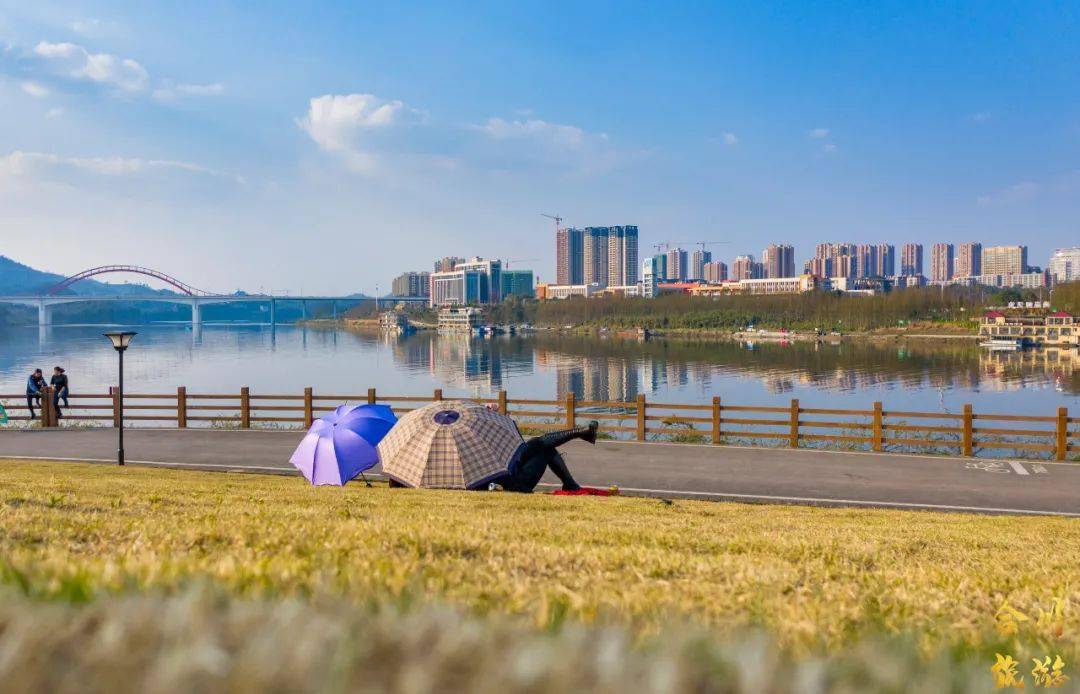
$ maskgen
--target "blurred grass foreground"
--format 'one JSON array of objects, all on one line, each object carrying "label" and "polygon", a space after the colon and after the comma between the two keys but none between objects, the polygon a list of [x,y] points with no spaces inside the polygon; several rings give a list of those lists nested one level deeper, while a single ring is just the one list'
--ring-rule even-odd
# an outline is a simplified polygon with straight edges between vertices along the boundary
[{"label": "blurred grass foreground", "polygon": [[[649,692],[992,691],[994,653],[1010,653],[1023,664],[1046,654],[1061,654],[1071,676],[1078,662],[1080,522],[1065,518],[985,516],[653,500],[397,490],[377,487],[313,488],[298,478],[0,460],[0,689],[11,691],[573,691]],[[1032,618],[1005,634],[995,620],[1003,605],[1032,614],[1057,600],[1067,603],[1055,629]]]}]

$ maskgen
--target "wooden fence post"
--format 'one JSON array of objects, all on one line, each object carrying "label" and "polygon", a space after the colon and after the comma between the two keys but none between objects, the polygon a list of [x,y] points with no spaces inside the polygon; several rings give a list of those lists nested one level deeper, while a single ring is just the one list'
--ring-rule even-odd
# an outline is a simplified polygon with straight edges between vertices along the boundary
[{"label": "wooden fence post", "polygon": [[498,406],[499,412],[505,415],[508,415],[508,405],[507,394],[505,390],[500,390],[498,393]]},{"label": "wooden fence post", "polygon": [[715,395],[712,399],[712,444],[719,444],[721,440],[721,398]]},{"label": "wooden fence post", "polygon": [[110,393],[112,397],[113,415],[113,428],[120,428],[120,395],[117,387],[110,387]]},{"label": "wooden fence post", "polygon": [[1067,460],[1068,442],[1068,407],[1059,407],[1057,413],[1056,440],[1056,460],[1063,461]]},{"label": "wooden fence post", "polygon": [[434,390],[434,398],[433,396],[434,401],[439,401],[443,400],[443,392],[441,388],[439,388]]},{"label": "wooden fence post", "polygon": [[971,404],[964,404],[963,411],[962,456],[971,457],[973,454],[973,421],[974,417]]},{"label": "wooden fence post", "polygon": [[305,427],[309,428],[313,425],[314,415],[313,390],[311,387],[304,387],[304,394],[303,406],[304,410],[304,423]]},{"label": "wooden fence post", "polygon": [[873,426],[872,435],[873,439],[872,444],[872,450],[876,452],[882,452],[884,444],[883,413],[883,404],[879,401],[875,401],[873,407]]},{"label": "wooden fence post", "polygon": [[797,448],[799,444],[799,399],[792,399],[790,409],[790,423],[789,446],[792,448]]},{"label": "wooden fence post", "polygon": [[636,436],[638,441],[645,441],[647,433],[646,424],[647,403],[645,394],[638,394],[636,398]]},{"label": "wooden fence post", "polygon": [[41,427],[54,427],[58,426],[58,419],[53,399],[53,387],[46,387],[40,390],[42,395],[41,404]]},{"label": "wooden fence post", "polygon": [[566,411],[566,419],[565,423],[567,428],[573,428],[576,424],[576,411],[575,396],[572,391],[567,394],[565,403]]},{"label": "wooden fence post", "polygon": [[368,404],[376,404],[377,397],[375,388],[368,388]]},{"label": "wooden fence post", "polygon": [[177,428],[187,428],[187,402],[186,387],[180,385],[177,389]]},{"label": "wooden fence post", "polygon": [[240,426],[242,429],[246,429],[250,428],[250,399],[249,388],[245,386],[241,388],[240,395]]}]

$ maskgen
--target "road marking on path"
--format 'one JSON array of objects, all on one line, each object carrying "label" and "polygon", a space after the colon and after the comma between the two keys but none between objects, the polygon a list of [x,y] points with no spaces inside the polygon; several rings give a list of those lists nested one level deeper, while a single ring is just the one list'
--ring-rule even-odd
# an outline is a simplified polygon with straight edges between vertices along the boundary
[{"label": "road marking on path", "polygon": [[1015,472],[1019,475],[1029,475],[1029,473],[1022,464],[1016,461],[1009,461],[1009,464]]},{"label": "road marking on path", "polygon": [[993,473],[1004,473],[1008,474],[1009,472],[1004,463],[996,461],[975,461],[973,462],[968,462],[964,465],[967,469],[978,470]]}]

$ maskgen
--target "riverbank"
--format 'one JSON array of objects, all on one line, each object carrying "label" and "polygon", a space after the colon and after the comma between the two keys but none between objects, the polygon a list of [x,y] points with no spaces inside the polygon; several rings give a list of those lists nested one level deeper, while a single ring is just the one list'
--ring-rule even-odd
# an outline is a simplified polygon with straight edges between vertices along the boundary
[{"label": "riverbank", "polygon": [[[811,331],[706,329],[679,328],[637,329],[618,329],[592,325],[548,325],[534,326],[534,331],[613,337],[636,340],[652,337],[725,340],[738,342],[753,341],[796,341],[807,342],[849,340],[965,340],[972,341],[980,339],[976,331],[967,326],[943,324],[919,324],[910,326],[866,331],[819,333]],[[338,320],[318,319],[304,321],[302,325],[313,328],[351,330],[368,333],[380,331],[379,320],[374,318],[347,318]],[[413,322],[415,330],[435,330],[438,326],[422,322]]]}]

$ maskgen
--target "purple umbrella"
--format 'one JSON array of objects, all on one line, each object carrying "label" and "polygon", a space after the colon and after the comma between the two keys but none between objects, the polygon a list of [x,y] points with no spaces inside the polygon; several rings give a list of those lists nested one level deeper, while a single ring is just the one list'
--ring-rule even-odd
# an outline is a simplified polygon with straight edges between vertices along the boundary
[{"label": "purple umbrella", "polygon": [[398,420],[389,406],[365,404],[361,405],[344,405],[315,421],[289,461],[314,485],[342,485],[359,474],[375,465],[379,460],[376,446]]}]

